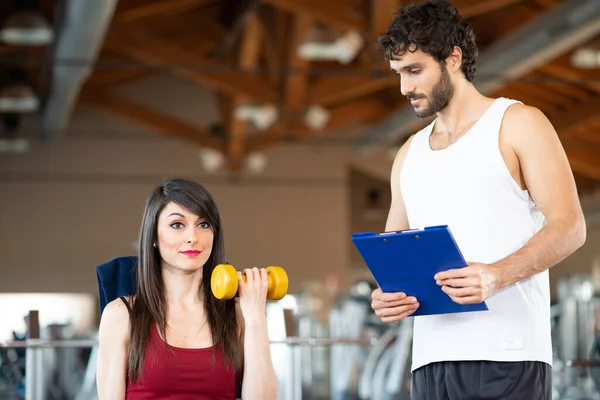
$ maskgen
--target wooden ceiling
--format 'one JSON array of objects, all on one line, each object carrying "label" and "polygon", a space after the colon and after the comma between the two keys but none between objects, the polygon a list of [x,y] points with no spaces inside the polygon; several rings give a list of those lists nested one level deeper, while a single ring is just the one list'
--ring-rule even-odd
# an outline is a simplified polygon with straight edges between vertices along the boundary
[{"label": "wooden ceiling", "polygon": [[[242,170],[244,157],[249,153],[267,149],[287,141],[297,141],[332,133],[343,139],[344,130],[356,124],[376,124],[392,113],[408,106],[398,87],[398,80],[375,50],[375,38],[384,30],[402,1],[397,0],[120,0],[99,56],[98,64],[80,94],[79,101],[129,120],[154,131],[177,137],[200,146],[219,150],[227,156],[229,170],[235,172]],[[600,69],[578,69],[570,62],[571,52],[560,56],[523,77],[509,82],[491,95],[515,98],[541,109],[553,122],[566,149],[581,193],[587,193],[600,187],[600,75]],[[220,103],[220,124],[209,129],[202,129],[160,111],[118,96],[113,89],[121,85],[166,74],[215,91]],[[472,25],[478,38],[480,52],[526,23],[562,2],[558,0],[454,0],[455,4]],[[319,26],[338,36],[355,29],[366,42],[353,61],[345,65],[335,61],[308,61],[299,57],[295,49]],[[235,108],[243,105],[260,106],[274,105],[279,115],[272,126],[262,130],[249,122],[235,118]],[[323,107],[330,113],[326,125],[319,129],[309,127],[305,121],[306,113],[314,106]],[[0,55],[31,57],[32,51],[0,45]],[[49,19],[58,0],[39,1]],[[29,75],[40,85],[34,62]],[[33,52],[43,60],[44,51],[37,48]],[[600,37],[590,43],[600,48]],[[0,13],[5,16],[10,10],[5,7]]]}]

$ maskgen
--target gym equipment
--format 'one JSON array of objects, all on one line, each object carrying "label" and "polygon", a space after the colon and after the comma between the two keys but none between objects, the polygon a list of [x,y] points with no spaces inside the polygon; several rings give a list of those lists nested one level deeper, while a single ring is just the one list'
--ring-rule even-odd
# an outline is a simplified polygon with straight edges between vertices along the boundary
[{"label": "gym equipment", "polygon": [[600,390],[600,334],[595,339],[590,352],[589,359],[586,366],[589,368],[590,375],[595,385],[596,389]]},{"label": "gym equipment", "polygon": [[[236,296],[238,289],[238,277],[237,272],[233,266],[229,264],[218,264],[212,272],[211,281],[211,289],[216,298],[221,299],[230,299]],[[267,300],[281,300],[287,294],[288,286],[288,279],[287,274],[283,268],[278,266],[268,266],[266,270],[268,278],[268,285]],[[242,275],[245,283],[246,281],[246,276]]]},{"label": "gym equipment", "polygon": [[600,400],[600,395],[600,355],[598,347],[599,340],[598,336],[600,301],[597,296],[593,280],[586,274],[575,274],[559,278],[557,283],[558,303],[552,307],[554,359],[553,366],[553,399],[562,400]]},{"label": "gym equipment", "polygon": [[358,397],[362,400],[406,400],[410,398],[409,386],[411,377],[410,373],[413,320],[409,318],[392,325],[381,336],[369,354],[365,363],[358,383],[359,387]]},{"label": "gym equipment", "polygon": [[[354,397],[357,390],[356,379],[367,357],[369,349],[350,345],[340,345],[330,348],[330,363],[331,375],[330,380],[331,400],[342,400]],[[365,329],[371,313],[369,300],[361,297],[349,296],[331,309],[329,315],[329,329],[331,337],[356,339],[365,338]]]}]

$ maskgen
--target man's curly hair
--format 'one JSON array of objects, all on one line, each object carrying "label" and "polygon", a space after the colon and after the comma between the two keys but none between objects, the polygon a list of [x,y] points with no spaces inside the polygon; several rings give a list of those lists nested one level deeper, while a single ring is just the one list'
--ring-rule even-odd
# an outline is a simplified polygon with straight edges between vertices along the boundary
[{"label": "man's curly hair", "polygon": [[[419,49],[429,54],[439,62],[443,62],[452,52],[455,45],[462,49],[462,63],[461,67],[466,79],[472,82],[476,74],[476,59],[478,55],[478,51],[475,41],[475,35],[470,25],[462,19],[456,7],[447,0],[432,0],[426,3],[408,6],[404,5],[396,14],[391,24],[387,29],[378,39],[378,44],[387,60],[394,60],[401,56],[407,51],[415,51]],[[410,47],[414,45],[414,49]]]}]

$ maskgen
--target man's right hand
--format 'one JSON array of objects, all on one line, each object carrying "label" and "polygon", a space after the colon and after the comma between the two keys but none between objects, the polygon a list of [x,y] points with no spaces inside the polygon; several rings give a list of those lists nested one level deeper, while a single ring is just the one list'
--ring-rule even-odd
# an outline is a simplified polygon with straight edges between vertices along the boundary
[{"label": "man's right hand", "polygon": [[371,305],[376,314],[383,323],[393,323],[401,320],[415,312],[420,305],[415,297],[410,297],[403,293],[383,293],[381,289],[378,288],[372,292],[372,301]]}]

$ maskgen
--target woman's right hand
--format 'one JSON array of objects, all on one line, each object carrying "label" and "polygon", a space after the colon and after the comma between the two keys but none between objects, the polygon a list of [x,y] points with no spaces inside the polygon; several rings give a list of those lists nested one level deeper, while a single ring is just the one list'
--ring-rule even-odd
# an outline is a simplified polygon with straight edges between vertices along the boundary
[{"label": "woman's right hand", "polygon": [[383,323],[393,323],[401,320],[411,315],[418,309],[419,305],[417,299],[400,292],[396,293],[383,293],[380,287],[372,291],[372,301],[371,305],[376,314]]},{"label": "woman's right hand", "polygon": [[[266,319],[266,298],[268,290],[268,275],[265,268],[254,268],[242,271],[238,271],[239,291],[239,300],[240,308],[246,324]],[[242,279],[245,274],[246,280]]]}]

